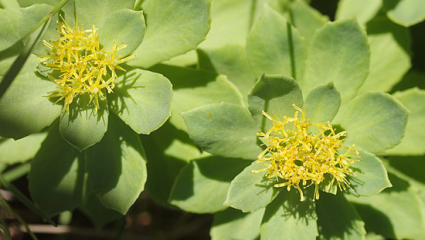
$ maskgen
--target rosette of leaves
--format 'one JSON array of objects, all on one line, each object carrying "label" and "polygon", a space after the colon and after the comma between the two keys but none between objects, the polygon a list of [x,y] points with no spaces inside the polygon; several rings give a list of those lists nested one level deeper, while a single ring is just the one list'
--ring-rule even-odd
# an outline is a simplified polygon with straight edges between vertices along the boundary
[{"label": "rosette of leaves", "polygon": [[[11,164],[33,159],[29,176],[30,192],[35,202],[49,215],[80,207],[102,226],[110,209],[113,216],[115,211],[125,214],[143,190],[147,175],[145,154],[138,134],[148,134],[160,128],[171,115],[172,85],[163,75],[143,69],[195,48],[204,38],[209,28],[209,2],[205,0],[176,2],[167,0],[153,1],[144,1],[141,10],[135,10],[135,0],[107,1],[69,1],[58,14],[51,16],[58,1],[21,1],[18,10],[0,9],[7,14],[0,16],[8,21],[4,25],[11,28],[1,32],[2,36],[10,36],[1,45],[5,57],[0,62],[2,79],[7,74],[23,47],[29,42],[25,37],[41,22],[52,17],[40,39],[33,47],[32,53],[6,93],[0,100],[0,137],[18,140],[2,139],[0,145],[9,154],[2,158],[2,163]],[[115,48],[118,60],[130,56],[129,61],[122,62],[116,72],[116,78],[111,91],[102,88],[104,98],[100,96],[98,109],[91,95],[77,94],[66,110],[64,100],[46,97],[58,87],[53,80],[56,73],[41,63],[41,58],[46,56],[47,45],[66,35],[57,32],[65,24],[79,33],[93,34],[95,29],[98,34],[99,48],[108,51]],[[78,54],[87,54],[87,50],[82,49]],[[108,70],[108,77],[115,75]]]},{"label": "rosette of leaves", "polygon": [[[247,96],[248,109],[234,106],[230,104],[218,104],[201,107],[183,114],[189,129],[190,136],[202,149],[215,155],[215,161],[196,160],[182,170],[173,189],[170,202],[186,210],[200,213],[221,211],[230,206],[251,213],[244,213],[230,209],[216,214],[213,228],[211,232],[213,239],[235,238],[240,239],[255,239],[261,233],[262,238],[314,238],[318,235],[322,238],[349,238],[356,239],[365,237],[364,224],[353,206],[346,199],[356,198],[349,194],[339,193],[335,196],[328,193],[321,193],[321,199],[315,201],[300,202],[294,191],[278,190],[272,187],[268,189],[261,183],[262,177],[252,173],[255,163],[250,164],[262,150],[255,137],[256,133],[261,130],[261,110],[280,117],[293,115],[293,103],[308,110],[307,114],[317,121],[326,121],[335,118],[332,122],[347,131],[347,143],[355,143],[366,156],[360,157],[359,165],[368,163],[358,174],[357,178],[370,174],[377,178],[363,181],[364,185],[356,184],[357,194],[372,195],[387,187],[391,186],[381,162],[375,155],[395,146],[399,143],[403,135],[407,119],[407,110],[396,99],[387,94],[377,92],[357,93],[366,78],[369,66],[369,47],[365,33],[354,19],[329,23],[321,21],[324,26],[315,32],[307,45],[300,33],[281,16],[270,8],[266,8],[254,26],[248,37],[246,50],[249,62],[253,69],[253,76],[260,76],[264,73],[279,74],[296,77],[297,81],[283,77],[261,77]],[[224,50],[219,54],[207,53],[210,59],[205,59],[204,66],[220,70],[225,69],[220,63],[220,57],[227,56]],[[335,87],[326,84],[332,81]],[[304,101],[300,88],[304,94]],[[241,159],[252,160],[247,162]]]}]

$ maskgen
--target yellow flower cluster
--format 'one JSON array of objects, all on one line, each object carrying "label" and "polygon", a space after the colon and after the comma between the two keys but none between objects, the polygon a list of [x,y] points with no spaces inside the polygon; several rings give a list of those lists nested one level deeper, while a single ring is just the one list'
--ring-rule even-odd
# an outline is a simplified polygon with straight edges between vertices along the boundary
[{"label": "yellow flower cluster", "polygon": [[273,121],[273,125],[266,133],[260,132],[258,135],[267,147],[257,158],[257,162],[263,162],[266,168],[254,171],[253,173],[266,172],[266,177],[276,179],[275,187],[287,187],[289,192],[292,186],[299,191],[302,202],[304,198],[302,187],[305,188],[315,185],[314,200],[319,199],[319,186],[325,179],[326,175],[331,178],[329,183],[331,188],[336,183],[340,190],[345,190],[350,184],[346,177],[356,175],[350,167],[354,162],[358,161],[359,154],[354,145],[348,147],[343,145],[346,135],[345,131],[337,133],[330,123],[311,123],[309,119],[306,119],[305,112],[297,106],[293,105],[296,110],[294,117],[285,116],[283,121],[264,112],[263,113],[269,120]]},{"label": "yellow flower cluster", "polygon": [[90,94],[90,103],[94,100],[95,114],[100,107],[98,98],[105,99],[105,90],[110,94],[115,86],[115,80],[117,77],[115,70],[125,70],[119,65],[132,59],[134,56],[125,57],[123,56],[117,56],[117,52],[127,47],[125,44],[117,46],[114,40],[112,50],[106,51],[99,41],[99,35],[94,25],[91,29],[85,30],[83,24],[80,29],[77,24],[72,28],[64,21],[58,21],[58,31],[61,37],[56,41],[49,42],[43,41],[44,45],[49,48],[47,51],[48,55],[42,58],[43,64],[53,70],[54,74],[49,74],[49,78],[60,88],[49,93],[48,97],[53,98],[58,98],[57,102],[64,100],[64,110],[69,113],[69,107],[75,97],[85,94]]}]

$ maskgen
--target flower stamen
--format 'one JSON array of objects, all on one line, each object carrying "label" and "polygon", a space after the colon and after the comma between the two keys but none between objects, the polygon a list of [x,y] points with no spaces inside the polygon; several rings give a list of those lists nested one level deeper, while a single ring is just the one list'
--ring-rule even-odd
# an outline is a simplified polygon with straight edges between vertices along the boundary
[{"label": "flower stamen", "polygon": [[59,39],[51,42],[43,41],[44,45],[48,48],[47,55],[41,59],[44,65],[53,70],[53,74],[49,74],[49,79],[57,85],[59,89],[49,92],[48,98],[57,98],[56,102],[64,101],[63,111],[69,112],[69,108],[75,97],[85,94],[90,94],[90,99],[89,104],[94,103],[94,109],[96,114],[100,106],[99,99],[105,99],[105,93],[111,94],[115,86],[115,81],[117,77],[116,70],[126,71],[119,65],[134,59],[133,55],[125,57],[121,55],[117,57],[117,52],[127,47],[127,45],[123,44],[117,46],[114,40],[112,50],[107,51],[100,43],[97,28],[93,25],[91,29],[84,30],[84,24],[79,28],[77,22],[72,29],[62,18],[62,21],[58,21],[58,33],[61,35]]},{"label": "flower stamen", "polygon": [[305,111],[298,107],[294,103],[295,112],[294,117],[284,116],[282,121],[275,116],[273,117],[263,111],[263,115],[273,122],[273,126],[265,133],[261,132],[257,134],[263,140],[266,149],[258,155],[257,162],[264,164],[265,168],[252,172],[255,173],[266,172],[265,176],[270,179],[275,177],[276,181],[275,187],[286,187],[289,192],[292,187],[298,189],[302,202],[304,199],[303,189],[308,188],[314,184],[315,188],[313,200],[319,199],[319,185],[324,182],[326,176],[331,177],[330,182],[328,187],[332,188],[336,184],[341,191],[351,188],[347,177],[356,175],[350,165],[358,161],[359,153],[354,144],[348,147],[343,145],[347,135],[345,131],[337,133],[330,122],[322,123],[311,123],[310,119],[306,119]]}]

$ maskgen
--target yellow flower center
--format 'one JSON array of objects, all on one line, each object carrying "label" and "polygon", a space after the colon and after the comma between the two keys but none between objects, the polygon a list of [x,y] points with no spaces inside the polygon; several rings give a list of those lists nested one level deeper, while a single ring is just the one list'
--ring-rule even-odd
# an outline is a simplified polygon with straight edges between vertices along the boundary
[{"label": "yellow flower center", "polygon": [[90,94],[90,104],[94,101],[95,114],[100,107],[98,98],[105,99],[105,92],[112,93],[117,75],[115,71],[116,69],[125,71],[119,65],[132,59],[135,56],[117,56],[117,52],[127,47],[125,44],[117,46],[114,40],[112,49],[108,51],[99,43],[99,35],[94,24],[90,30],[84,30],[83,24],[80,29],[77,24],[73,29],[64,21],[58,21],[58,31],[61,37],[56,41],[49,42],[43,41],[44,45],[49,48],[47,52],[48,55],[42,58],[43,64],[53,70],[53,73],[49,75],[49,79],[57,85],[59,89],[49,92],[48,98],[58,98],[56,102],[64,100],[64,110],[69,113],[69,107],[75,97],[85,94]]},{"label": "yellow flower center", "polygon": [[354,162],[358,161],[359,153],[354,145],[348,147],[343,145],[346,135],[346,131],[336,133],[330,122],[322,123],[311,123],[310,119],[306,119],[304,111],[297,106],[293,105],[296,110],[294,117],[285,116],[282,122],[276,117],[272,117],[263,111],[263,115],[273,122],[273,126],[265,133],[259,131],[258,135],[267,147],[263,152],[258,155],[257,162],[263,162],[266,168],[254,171],[253,173],[266,172],[265,176],[269,178],[275,178],[276,182],[275,187],[286,187],[289,192],[292,186],[299,191],[302,201],[304,200],[303,189],[315,185],[314,200],[319,199],[319,185],[324,181],[326,176],[330,177],[329,188],[332,188],[336,182],[340,190],[345,190],[350,184],[346,177],[356,175],[350,167]]}]

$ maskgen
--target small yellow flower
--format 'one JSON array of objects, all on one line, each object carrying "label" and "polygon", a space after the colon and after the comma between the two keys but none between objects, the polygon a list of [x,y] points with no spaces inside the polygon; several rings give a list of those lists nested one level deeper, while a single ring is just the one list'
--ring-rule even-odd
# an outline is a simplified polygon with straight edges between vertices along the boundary
[{"label": "small yellow flower", "polygon": [[331,178],[330,185],[331,188],[336,183],[341,191],[351,187],[347,177],[356,175],[350,167],[354,162],[358,161],[359,153],[354,145],[348,147],[343,145],[346,135],[345,131],[337,133],[330,122],[322,123],[311,123],[310,119],[306,119],[305,112],[294,104],[293,106],[296,110],[294,117],[285,116],[282,122],[276,117],[272,117],[263,111],[263,115],[273,122],[273,126],[265,133],[259,131],[258,135],[267,147],[263,152],[258,155],[257,162],[263,162],[266,168],[254,171],[253,173],[266,172],[266,177],[276,179],[275,187],[287,187],[289,192],[292,186],[299,191],[302,202],[304,198],[302,187],[305,188],[315,185],[314,200],[319,199],[319,184],[324,181],[327,174]]},{"label": "small yellow flower", "polygon": [[85,30],[83,25],[79,28],[77,22],[72,29],[65,21],[58,21],[58,31],[61,35],[59,39],[50,43],[43,40],[44,45],[49,48],[47,51],[48,55],[42,58],[43,64],[57,73],[49,75],[49,79],[57,85],[58,89],[49,93],[48,98],[58,98],[56,102],[64,100],[64,111],[69,112],[69,107],[75,97],[85,94],[90,94],[90,103],[94,102],[94,106],[95,114],[100,107],[98,98],[105,99],[105,92],[112,93],[115,86],[115,80],[117,77],[115,70],[125,70],[119,65],[132,59],[135,56],[117,56],[117,52],[127,47],[125,44],[117,46],[114,40],[112,49],[108,51],[99,43],[99,35],[94,24],[91,29]]}]

